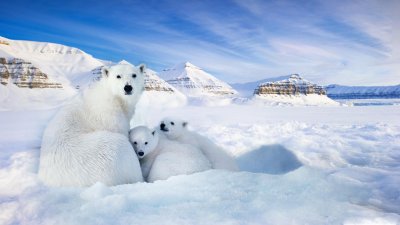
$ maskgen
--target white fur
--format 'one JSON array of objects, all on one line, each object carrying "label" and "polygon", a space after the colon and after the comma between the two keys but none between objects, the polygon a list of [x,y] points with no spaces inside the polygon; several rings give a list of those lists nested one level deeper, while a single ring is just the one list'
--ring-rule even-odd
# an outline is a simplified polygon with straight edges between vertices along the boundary
[{"label": "white fur", "polygon": [[173,141],[167,139],[163,134],[159,134],[159,131],[150,129],[144,126],[140,126],[130,130],[130,140],[134,147],[136,153],[143,152],[142,156],[139,155],[143,175],[148,182],[153,182],[157,180],[164,180],[172,176],[184,174],[190,174],[211,169],[211,165],[209,161],[200,150],[190,145],[183,144]]},{"label": "white fur", "polygon": [[[136,103],[143,92],[144,84],[144,64],[137,68],[127,65],[116,65],[109,68],[104,68],[101,80],[83,92],[82,96],[78,96],[70,104],[63,107],[50,122],[44,132],[41,149],[39,172],[39,178],[46,184],[52,186],[88,186],[100,181],[107,185],[116,185],[143,181],[138,159],[128,139],[129,122],[134,112]],[[131,85],[133,89],[132,94],[128,96],[124,89],[125,85]],[[131,77],[136,73],[136,78]],[[118,74],[121,78],[117,78]]]},{"label": "white fur", "polygon": [[[167,138],[184,144],[188,144],[200,149],[204,154],[210,161],[214,169],[223,169],[233,171],[239,171],[238,166],[234,158],[207,138],[195,132],[187,130],[187,122],[177,119],[165,118],[160,124],[160,129]],[[164,124],[164,129],[161,129],[161,124]]]}]

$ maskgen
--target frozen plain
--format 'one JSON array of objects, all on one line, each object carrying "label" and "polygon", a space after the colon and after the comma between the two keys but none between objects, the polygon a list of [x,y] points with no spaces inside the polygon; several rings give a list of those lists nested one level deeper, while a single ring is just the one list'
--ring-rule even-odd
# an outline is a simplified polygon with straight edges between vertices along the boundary
[{"label": "frozen plain", "polygon": [[[192,128],[207,136],[234,155],[245,172],[208,171],[192,175],[174,177],[168,180],[151,183],[141,183],[107,187],[99,183],[87,188],[50,188],[43,185],[37,178],[38,159],[42,132],[55,110],[0,111],[0,224],[400,224],[400,106],[330,107],[295,107],[235,105],[217,107],[186,106],[172,109],[150,109],[141,116],[145,124],[153,126],[164,116],[172,115],[188,120]],[[303,166],[296,169],[289,167],[295,161],[284,153],[288,151],[294,153]]]}]

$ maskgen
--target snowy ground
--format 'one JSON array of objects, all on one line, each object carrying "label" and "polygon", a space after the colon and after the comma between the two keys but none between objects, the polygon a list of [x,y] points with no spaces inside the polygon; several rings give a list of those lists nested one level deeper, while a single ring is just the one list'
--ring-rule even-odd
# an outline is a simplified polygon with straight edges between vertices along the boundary
[{"label": "snowy ground", "polygon": [[100,183],[88,188],[47,188],[37,178],[38,158],[42,131],[56,110],[14,111],[0,111],[0,224],[284,224],[400,224],[400,106],[332,107],[280,107],[231,105],[218,107],[199,107],[189,106],[174,109],[152,110],[142,117],[148,125],[154,125],[165,115],[174,115],[188,120],[192,128],[207,136],[234,154],[245,172],[208,171],[188,176],[180,176],[151,184],[143,183],[106,187]]}]

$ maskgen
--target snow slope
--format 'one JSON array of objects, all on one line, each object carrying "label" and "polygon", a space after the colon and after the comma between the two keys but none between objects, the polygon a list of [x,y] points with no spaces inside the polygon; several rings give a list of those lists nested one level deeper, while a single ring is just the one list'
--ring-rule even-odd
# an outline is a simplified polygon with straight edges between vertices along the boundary
[{"label": "snow slope", "polygon": [[[154,126],[165,116],[172,115],[189,121],[190,128],[198,131],[235,155],[248,172],[231,172],[215,170],[189,175],[177,176],[167,180],[153,183],[139,183],[108,187],[99,183],[87,188],[50,188],[43,185],[37,178],[39,151],[42,133],[54,110],[35,110],[20,112],[0,112],[1,133],[0,138],[0,224],[264,224],[400,224],[400,192],[398,186],[400,182],[400,135],[399,106],[365,107],[276,107],[232,105],[220,107],[207,107],[187,106],[171,109],[149,110],[146,115],[147,125]],[[280,161],[284,165],[297,164],[292,168],[284,167],[277,172],[253,159],[263,159],[267,162]]]},{"label": "snow slope", "polygon": [[339,85],[333,84],[335,85],[328,85],[326,88],[328,96],[335,99],[369,99],[378,98],[382,99],[389,98],[400,98],[400,85],[392,86],[345,86]]},{"label": "snow slope", "polygon": [[146,69],[146,75],[145,84],[146,90],[144,93],[145,98],[149,98],[146,100],[153,105],[160,107],[175,107],[185,105],[187,100],[186,96],[178,90],[159,77],[156,72],[150,69]]}]

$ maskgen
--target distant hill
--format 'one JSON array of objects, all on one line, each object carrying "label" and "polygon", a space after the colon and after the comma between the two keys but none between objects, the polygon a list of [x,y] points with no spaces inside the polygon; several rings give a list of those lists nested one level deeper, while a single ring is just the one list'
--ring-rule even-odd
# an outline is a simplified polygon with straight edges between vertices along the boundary
[{"label": "distant hill", "polygon": [[327,93],[328,97],[335,99],[374,99],[380,98],[378,99],[395,98],[400,98],[400,85],[390,86],[346,86],[334,84],[326,86]]}]

